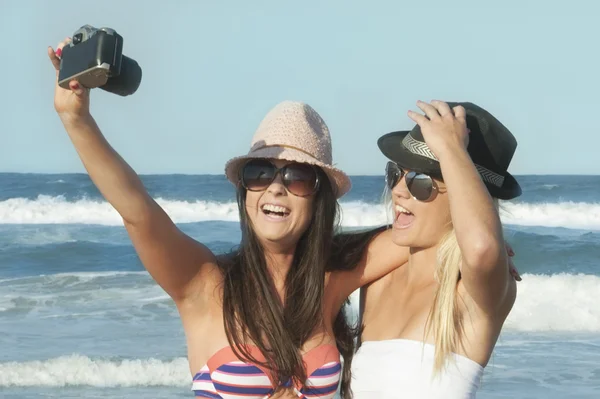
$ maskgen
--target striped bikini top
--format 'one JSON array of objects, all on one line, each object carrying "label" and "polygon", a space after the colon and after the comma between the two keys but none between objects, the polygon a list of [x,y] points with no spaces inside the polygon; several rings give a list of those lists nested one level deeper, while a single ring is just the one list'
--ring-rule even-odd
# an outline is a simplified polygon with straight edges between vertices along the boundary
[{"label": "striped bikini top", "polygon": [[[197,398],[226,399],[263,399],[268,398],[276,391],[265,369],[259,366],[241,361],[234,353],[231,347],[227,346],[216,352],[193,378],[192,390]],[[340,354],[335,345],[327,344],[313,348],[302,356],[306,369],[307,380],[304,386],[294,387],[293,390],[299,398],[313,399],[333,399],[338,387],[341,376]],[[250,353],[257,360],[264,362],[265,358],[257,347],[249,346]]]}]

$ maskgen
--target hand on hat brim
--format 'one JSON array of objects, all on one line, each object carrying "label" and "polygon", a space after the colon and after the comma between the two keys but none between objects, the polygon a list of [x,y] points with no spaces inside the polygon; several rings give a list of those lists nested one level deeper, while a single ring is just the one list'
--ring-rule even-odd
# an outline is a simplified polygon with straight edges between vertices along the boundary
[{"label": "hand on hat brim", "polygon": [[462,106],[458,106],[453,110],[444,102],[435,100],[429,103],[418,101],[417,105],[425,114],[425,116],[413,111],[408,111],[408,116],[420,126],[423,137],[427,145],[439,160],[448,152],[454,150],[466,151],[468,143],[468,130],[466,126],[466,112]]}]

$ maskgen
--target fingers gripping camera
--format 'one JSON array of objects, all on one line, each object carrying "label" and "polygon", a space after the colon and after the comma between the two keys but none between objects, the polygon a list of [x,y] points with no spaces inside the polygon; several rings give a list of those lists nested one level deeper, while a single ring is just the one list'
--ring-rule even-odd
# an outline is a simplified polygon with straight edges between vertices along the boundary
[{"label": "fingers gripping camera", "polygon": [[115,30],[108,28],[95,28],[89,25],[84,25],[73,34],[72,41],[62,49],[62,53],[58,81],[61,87],[68,89],[70,80],[77,80],[84,88],[100,88],[106,91],[123,96],[131,95],[137,90],[141,82],[142,70],[136,61],[122,54],[123,46],[123,38]]}]

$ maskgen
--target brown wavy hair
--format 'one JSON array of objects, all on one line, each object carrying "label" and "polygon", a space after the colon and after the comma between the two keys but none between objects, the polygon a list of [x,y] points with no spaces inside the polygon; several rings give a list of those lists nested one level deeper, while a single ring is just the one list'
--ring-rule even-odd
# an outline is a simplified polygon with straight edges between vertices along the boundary
[{"label": "brown wavy hair", "polygon": [[[271,276],[268,271],[266,257],[246,211],[246,191],[240,186],[237,193],[242,239],[239,247],[219,262],[224,277],[223,296],[223,312],[225,331],[230,345],[238,358],[260,365],[270,371],[273,382],[282,386],[290,381],[304,385],[307,378],[300,350],[315,329],[323,323],[323,305],[325,273],[329,268],[333,237],[338,228],[339,205],[327,175],[318,168],[320,186],[315,197],[311,222],[297,244],[292,264],[285,281],[285,304],[280,300]],[[354,350],[353,335],[346,322],[343,308],[337,316],[333,326],[336,344],[344,360],[341,387],[342,398],[350,398],[350,364]],[[267,361],[262,362],[254,358],[244,345],[249,343],[258,347]]]}]

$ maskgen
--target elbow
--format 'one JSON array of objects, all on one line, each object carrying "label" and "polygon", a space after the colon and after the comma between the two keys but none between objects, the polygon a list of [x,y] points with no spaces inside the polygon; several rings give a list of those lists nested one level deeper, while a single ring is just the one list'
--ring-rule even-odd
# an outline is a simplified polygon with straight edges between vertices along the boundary
[{"label": "elbow", "polygon": [[485,272],[492,272],[501,261],[506,251],[503,245],[499,243],[496,237],[480,236],[470,243],[468,247],[463,252],[463,261],[469,269]]},{"label": "elbow", "polygon": [[125,214],[120,214],[123,221],[124,225],[128,226],[132,228],[136,228],[147,223],[148,219],[149,219],[148,215],[147,215],[142,212],[132,212]]},{"label": "elbow", "polygon": [[147,225],[157,218],[155,217],[160,214],[162,210],[151,198],[143,198],[136,201],[132,201],[125,209],[121,209],[119,213],[125,225],[135,228],[140,226]]},{"label": "elbow", "polygon": [[120,214],[122,220],[125,226],[131,228],[136,228],[143,224],[145,219],[144,215],[138,212],[134,213],[135,212],[129,212],[131,213]]}]

